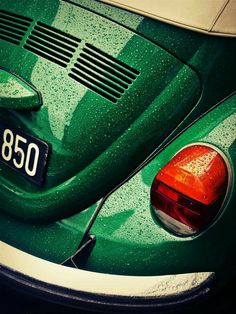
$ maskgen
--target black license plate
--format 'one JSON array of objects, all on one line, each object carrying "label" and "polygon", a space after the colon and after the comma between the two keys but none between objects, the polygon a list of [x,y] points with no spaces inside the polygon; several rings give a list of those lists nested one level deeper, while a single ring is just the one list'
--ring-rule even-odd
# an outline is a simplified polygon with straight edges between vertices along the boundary
[{"label": "black license plate", "polygon": [[48,144],[36,138],[10,126],[0,121],[0,161],[7,165],[19,173],[26,177],[31,181],[39,185],[41,185],[44,179],[45,169],[47,163],[47,159],[49,150]]}]

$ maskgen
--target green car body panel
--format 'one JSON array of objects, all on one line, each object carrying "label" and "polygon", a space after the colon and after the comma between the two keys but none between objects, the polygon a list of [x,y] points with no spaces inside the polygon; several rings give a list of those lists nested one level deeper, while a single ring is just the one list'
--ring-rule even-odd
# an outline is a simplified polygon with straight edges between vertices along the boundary
[{"label": "green car body panel", "polygon": [[[45,15],[40,2],[35,2],[34,13],[28,12],[23,5],[19,5],[18,14],[34,19],[28,26],[34,37],[39,30],[47,34],[48,29],[37,24],[32,32],[33,24],[37,21],[50,25],[68,34],[73,34],[73,44],[78,46],[68,59],[67,69],[46,59],[40,58],[27,49],[32,37],[25,43],[13,46],[11,42],[3,45],[3,60],[13,72],[19,75],[36,87],[42,94],[43,106],[36,112],[25,114],[15,112],[10,118],[8,112],[4,111],[1,115],[11,123],[41,139],[50,143],[51,147],[50,160],[44,185],[38,188],[25,183],[23,179],[12,179],[16,193],[12,193],[12,182],[1,184],[1,199],[5,199],[3,210],[18,217],[36,219],[54,219],[86,208],[116,185],[144,159],[159,143],[163,141],[191,110],[199,100],[201,89],[197,74],[170,54],[152,43],[124,28],[79,7],[73,7],[74,15],[70,14],[71,4],[59,2],[51,20]],[[126,85],[124,90],[111,80],[106,79],[112,90],[108,96],[111,100],[94,93],[68,76],[75,62],[78,57],[86,61],[97,63],[104,52],[113,58],[119,55],[119,60],[132,67],[132,71],[122,68],[122,74],[115,74],[117,80]],[[103,49],[95,59],[94,49],[89,49],[91,43],[97,49]],[[99,69],[94,72],[88,73],[89,77],[97,78]],[[161,128],[163,119],[168,121],[168,128]],[[27,61],[26,66],[16,61],[21,53],[21,62]],[[144,132],[147,136],[136,139],[137,135]],[[108,88],[105,84],[100,92],[104,94]],[[64,23],[66,11],[68,23]],[[118,63],[114,67],[109,60],[113,72]],[[38,16],[41,10],[42,17]],[[46,7],[51,5],[47,2]],[[99,28],[101,34],[97,33]],[[56,51],[60,49],[56,46]]]},{"label": "green car body panel", "polygon": [[[234,267],[232,261],[235,256],[234,244],[235,232],[234,224],[235,218],[235,160],[236,144],[235,140],[236,132],[235,123],[236,95],[234,95],[196,122],[159,154],[149,162],[136,174],[107,198],[90,232],[96,235],[97,241],[87,265],[89,269],[98,270],[104,272],[113,272],[140,274],[157,274],[178,273],[198,271],[209,271],[213,269],[217,274],[219,280],[233,275]],[[186,146],[196,144],[197,142],[218,148],[227,159],[230,175],[227,195],[221,210],[219,214],[210,226],[203,232],[194,236],[182,237],[176,236],[165,229],[156,217],[150,203],[150,191],[153,180],[156,174],[175,154]],[[101,262],[106,259],[106,263]]]},{"label": "green car body panel", "polygon": [[[96,244],[83,267],[88,270],[117,274],[152,275],[201,271],[217,271],[221,280],[229,276],[233,266],[230,262],[235,253],[232,248],[235,237],[233,222],[235,218],[233,199],[235,195],[235,109],[236,99],[234,95],[226,99],[235,89],[236,59],[236,42],[230,38],[210,37],[206,35],[178,28],[91,0],[71,1],[33,1],[25,0],[12,2],[0,0],[0,16],[4,29],[0,36],[0,121],[47,143],[50,148],[44,183],[39,187],[4,164],[0,163],[0,234],[1,240],[34,255],[60,264],[74,254],[88,232],[96,236]],[[162,227],[150,208],[150,188],[155,175],[178,150],[197,141],[217,146],[228,159],[232,175],[226,199],[219,215],[211,226],[201,234],[191,237],[182,238],[172,234]],[[228,270],[223,272],[222,267]]]},{"label": "green car body panel", "polygon": [[2,69],[0,71],[0,82],[1,86],[0,95],[0,106],[1,108],[17,110],[37,109],[41,106],[42,100],[39,93],[28,84],[21,79],[9,72]]}]

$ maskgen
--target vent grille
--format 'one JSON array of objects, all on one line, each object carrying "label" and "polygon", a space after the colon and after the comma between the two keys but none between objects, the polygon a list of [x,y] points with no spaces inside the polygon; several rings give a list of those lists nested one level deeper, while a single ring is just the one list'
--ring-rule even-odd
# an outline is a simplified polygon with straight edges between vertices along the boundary
[{"label": "vent grille", "polygon": [[1,10],[0,11],[0,39],[7,41],[14,44],[19,45],[26,33],[28,29],[28,28],[33,20],[27,17],[25,17],[12,13]]},{"label": "vent grille", "polygon": [[73,54],[81,41],[80,39],[47,25],[38,21],[31,33],[24,46],[24,48],[61,66],[66,67],[73,55]]},{"label": "vent grille", "polygon": [[90,44],[86,43],[77,61],[69,74],[69,76],[102,96],[115,103],[116,103],[137,77],[139,74],[139,72],[128,65],[120,61],[100,50]]},{"label": "vent grille", "polygon": [[[24,48],[33,53],[65,68],[71,63],[77,60],[73,67],[69,71],[68,75],[75,80],[96,93],[104,97],[115,104],[135,80],[139,74],[138,71],[125,63],[104,52],[92,45],[74,36],[39,21],[36,23],[30,18],[18,15],[17,14],[0,10],[0,38],[17,45],[21,44]],[[30,27],[30,34],[26,37]]]}]

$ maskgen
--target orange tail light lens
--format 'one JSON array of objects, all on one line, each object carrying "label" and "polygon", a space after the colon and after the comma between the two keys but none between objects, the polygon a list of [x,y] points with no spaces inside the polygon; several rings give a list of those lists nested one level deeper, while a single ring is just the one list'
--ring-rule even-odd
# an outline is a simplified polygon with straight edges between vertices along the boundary
[{"label": "orange tail light lens", "polygon": [[223,158],[217,151],[210,147],[202,145],[193,145],[185,148],[173,157],[170,161],[156,176],[153,182],[151,190],[151,202],[157,215],[164,224],[174,232],[179,234],[186,235],[193,234],[202,230],[212,221],[218,212],[222,201],[226,192],[228,180],[228,174],[227,167]]}]

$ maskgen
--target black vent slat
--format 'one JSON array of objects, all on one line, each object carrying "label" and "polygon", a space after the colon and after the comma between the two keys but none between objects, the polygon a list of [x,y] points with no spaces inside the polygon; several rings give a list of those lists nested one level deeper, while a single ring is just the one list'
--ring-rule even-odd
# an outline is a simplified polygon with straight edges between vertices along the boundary
[{"label": "black vent slat", "polygon": [[87,68],[80,64],[76,63],[75,66],[75,68],[84,72],[85,73],[89,73],[87,74],[91,76],[98,80],[112,88],[112,89],[117,91],[119,93],[124,93],[124,90],[120,87],[114,84],[109,80],[100,75],[99,75],[94,71],[92,71],[88,68]]},{"label": "black vent slat", "polygon": [[71,35],[71,34],[64,33],[64,32],[58,29],[56,29],[53,27],[43,23],[39,22],[37,24],[42,27],[47,29],[53,32],[55,32],[61,35],[71,39],[74,41],[79,43],[80,42],[82,41],[80,39],[76,37]]},{"label": "black vent slat", "polygon": [[26,43],[31,46],[37,49],[37,50],[41,50],[47,54],[50,55],[52,55],[52,57],[56,57],[56,58],[65,62],[65,63],[69,62],[69,59],[58,53],[53,50],[50,49],[40,44],[36,43],[35,42],[31,40],[27,40]]},{"label": "black vent slat", "polygon": [[0,28],[0,34],[10,37],[12,37],[14,39],[18,40],[20,42],[22,38],[22,37],[16,34],[14,34],[5,30],[1,30]]},{"label": "black vent slat", "polygon": [[30,24],[30,22],[24,20],[24,17],[22,17],[22,20],[14,18],[14,17],[6,15],[1,14],[1,11],[0,13],[0,17],[3,21],[4,20],[10,21],[16,24],[22,25],[28,27]]},{"label": "black vent slat", "polygon": [[33,20],[27,17],[21,16],[14,13],[8,12],[1,10],[0,11],[0,32],[1,36],[0,38],[14,44],[19,45],[26,33],[28,29],[28,28]]},{"label": "black vent slat", "polygon": [[84,79],[89,82],[103,90],[109,93],[113,96],[117,98],[119,98],[121,97],[119,93],[115,91],[108,87],[109,86],[104,85],[92,77],[90,75],[79,70],[74,68],[73,70],[72,68],[72,72],[76,73],[76,74]]},{"label": "black vent slat", "polygon": [[107,65],[115,69],[120,72],[124,75],[131,79],[135,79],[136,77],[136,75],[132,73],[129,72],[118,64],[114,63],[111,61],[102,56],[103,55],[98,54],[91,50],[86,48],[84,48],[83,51]]},{"label": "black vent slat", "polygon": [[0,33],[0,39],[4,40],[17,45],[19,44],[19,42],[11,38],[5,36]]},{"label": "black vent slat", "polygon": [[40,22],[37,22],[32,31],[24,47],[30,51],[29,47],[34,48],[30,50],[43,57],[64,67],[68,64],[73,56],[73,54],[81,41],[80,39],[73,36],[55,28]]},{"label": "black vent slat", "polygon": [[92,63],[85,60],[81,58],[77,58],[78,62],[84,65],[90,69],[97,72],[98,73],[104,76],[115,83],[119,85],[125,89],[129,88],[128,87],[128,84],[122,81],[115,76],[106,72],[103,71],[99,68],[94,66]]},{"label": "black vent slat", "polygon": [[0,13],[0,19],[1,17],[3,21],[3,17],[7,18],[5,19],[8,21],[10,21],[16,24],[19,24],[21,26],[22,25],[28,27],[30,24],[27,22],[17,20],[11,17],[5,16],[7,17],[3,16],[2,17]]},{"label": "black vent slat", "polygon": [[21,30],[14,29],[5,25],[0,22],[0,29],[1,29],[5,30],[9,32],[13,32],[21,36],[21,39],[23,35],[24,37],[24,32],[20,31]]},{"label": "black vent slat", "polygon": [[116,71],[112,68],[111,68],[105,64],[96,59],[86,54],[82,53],[79,55],[84,58],[97,66],[110,73],[118,77],[122,80],[129,84],[133,83],[131,82],[133,81],[125,76],[124,76],[120,73]]},{"label": "black vent slat", "polygon": [[105,58],[109,59],[114,62],[120,65],[130,71],[135,75],[138,75],[139,73],[140,72],[135,69],[131,67],[125,63],[124,63],[121,61],[115,58],[100,50],[94,46],[88,43],[86,43],[86,46],[99,54],[103,55]]},{"label": "black vent slat", "polygon": [[137,77],[139,72],[128,65],[93,46],[91,44],[85,43],[85,45],[69,75],[72,78],[109,100],[115,103],[117,102]]},{"label": "black vent slat", "polygon": [[111,101],[111,102],[116,103],[117,101],[117,99],[113,97],[109,94],[108,94],[102,90],[101,90],[95,86],[90,84],[91,83],[86,82],[86,80],[84,80],[77,76],[72,73],[70,73],[69,76],[83,85],[95,92],[95,93],[99,94],[104,97]]},{"label": "black vent slat", "polygon": [[59,41],[55,40],[55,38],[49,37],[46,35],[39,32],[35,30],[34,30],[30,33],[33,34],[35,37],[43,39],[46,41],[48,41],[62,48],[72,52],[75,52],[75,48],[73,48]]},{"label": "black vent slat", "polygon": [[45,46],[51,49],[51,50],[55,50],[61,54],[63,55],[63,54],[67,56],[68,57],[72,57],[72,53],[70,53],[61,49],[54,45],[49,43],[49,42],[46,41],[36,37],[32,35],[30,35],[29,38],[30,40],[35,42],[36,44],[38,43],[43,46]]},{"label": "black vent slat", "polygon": [[50,37],[58,39],[58,40],[64,42],[62,43],[66,43],[76,48],[78,47],[78,43],[72,41],[67,38],[63,37],[55,32],[52,32],[48,30],[38,26],[35,26],[35,30],[39,31],[40,32],[49,36]]},{"label": "black vent slat", "polygon": [[24,17],[11,12],[3,11],[5,10],[0,10],[0,16],[1,14],[14,17],[18,19],[22,20],[22,19],[31,23],[33,20],[31,18],[27,17],[24,16]]},{"label": "black vent slat", "polygon": [[8,26],[18,30],[21,30],[25,33],[27,31],[28,27],[22,25],[18,25],[17,23],[17,25],[8,21],[9,20],[4,20],[0,18],[0,23]]},{"label": "black vent slat", "polygon": [[24,48],[25,48],[30,51],[43,57],[53,62],[58,64],[63,67],[66,67],[66,64],[57,59],[52,57],[52,56],[45,53],[40,50],[37,49],[31,46],[25,45],[24,44]]}]

